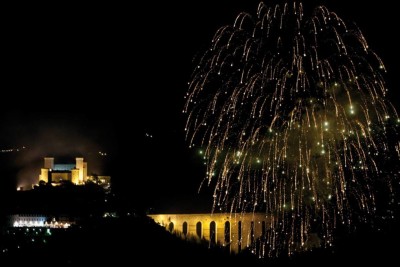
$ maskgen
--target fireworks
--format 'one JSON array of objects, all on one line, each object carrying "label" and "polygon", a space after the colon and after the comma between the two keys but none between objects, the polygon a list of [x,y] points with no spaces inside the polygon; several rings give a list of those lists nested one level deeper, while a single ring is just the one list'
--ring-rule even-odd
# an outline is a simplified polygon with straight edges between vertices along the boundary
[{"label": "fireworks", "polygon": [[233,24],[219,29],[212,40],[211,46],[199,60],[189,85],[184,111],[188,118],[185,130],[191,147],[200,147],[207,167],[207,182],[214,185],[214,208],[235,212],[265,211],[272,219],[263,246],[268,255],[277,255],[281,251],[293,252],[306,249],[312,233],[317,233],[324,246],[332,245],[332,232],[337,224],[350,225],[354,219],[366,220],[375,213],[376,201],[375,187],[377,183],[390,185],[390,178],[382,171],[381,162],[393,151],[399,151],[399,143],[389,144],[388,133],[390,126],[398,124],[399,119],[395,109],[385,98],[387,90],[383,76],[386,70],[382,61],[369,47],[361,31],[356,26],[349,26],[334,13],[323,7],[316,8],[311,16],[307,17],[303,12],[302,4],[295,3],[268,7],[260,2],[256,16],[240,13]]}]

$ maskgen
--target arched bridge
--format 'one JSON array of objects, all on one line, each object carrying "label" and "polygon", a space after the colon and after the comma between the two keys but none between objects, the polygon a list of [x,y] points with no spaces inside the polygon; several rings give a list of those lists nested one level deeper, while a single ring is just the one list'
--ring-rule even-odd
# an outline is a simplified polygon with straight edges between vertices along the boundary
[{"label": "arched bridge", "polygon": [[165,227],[168,231],[181,233],[185,236],[191,235],[206,239],[212,244],[218,244],[227,247],[229,247],[230,251],[236,253],[247,247],[249,247],[259,238],[265,235],[266,230],[270,228],[271,219],[270,221],[265,214],[259,213],[235,213],[227,214],[215,213],[213,214],[159,214],[147,215],[150,217],[157,223]]}]

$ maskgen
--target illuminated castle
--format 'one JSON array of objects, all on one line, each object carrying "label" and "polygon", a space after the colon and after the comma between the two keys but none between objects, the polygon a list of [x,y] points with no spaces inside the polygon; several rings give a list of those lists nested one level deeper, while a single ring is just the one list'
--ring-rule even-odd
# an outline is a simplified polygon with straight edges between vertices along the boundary
[{"label": "illuminated castle", "polygon": [[63,181],[69,181],[77,185],[85,183],[89,178],[87,174],[87,162],[84,161],[84,158],[78,157],[76,159],[76,164],[54,164],[54,157],[44,157],[44,166],[41,170],[39,177],[39,181],[43,181],[47,183],[58,184]]}]

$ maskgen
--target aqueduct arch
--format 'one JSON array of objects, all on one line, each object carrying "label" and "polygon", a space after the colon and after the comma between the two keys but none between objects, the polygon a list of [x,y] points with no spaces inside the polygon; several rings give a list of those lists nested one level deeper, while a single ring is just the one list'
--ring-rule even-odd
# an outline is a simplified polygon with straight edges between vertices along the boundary
[{"label": "aqueduct arch", "polygon": [[210,241],[213,235],[216,243],[223,246],[229,246],[231,252],[237,253],[242,249],[251,246],[251,243],[261,237],[266,231],[265,227],[270,228],[271,221],[265,214],[259,213],[245,213],[247,214],[237,213],[226,214],[218,213],[212,214],[157,214],[149,215],[155,222],[170,230],[170,225],[173,224],[173,230],[181,233],[200,237]]}]

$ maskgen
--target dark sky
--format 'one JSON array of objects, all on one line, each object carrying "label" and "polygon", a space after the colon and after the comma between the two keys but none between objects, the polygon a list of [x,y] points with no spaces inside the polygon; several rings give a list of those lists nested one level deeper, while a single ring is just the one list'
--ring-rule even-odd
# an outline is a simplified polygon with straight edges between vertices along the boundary
[{"label": "dark sky", "polygon": [[[245,11],[254,14],[259,1],[250,0],[236,1],[199,0],[189,1],[160,1],[156,0],[124,6],[113,4],[74,5],[70,4],[17,6],[7,8],[2,39],[2,92],[0,108],[0,149],[21,146],[27,146],[26,152],[20,152],[13,161],[17,167],[13,169],[21,176],[33,162],[39,162],[44,155],[74,156],[80,154],[86,157],[101,150],[109,152],[110,158],[106,171],[115,177],[116,186],[133,202],[145,203],[163,210],[174,210],[178,204],[185,209],[202,202],[182,201],[202,198],[196,194],[202,177],[201,164],[193,151],[186,149],[183,135],[184,121],[182,114],[183,98],[193,65],[192,60],[195,55],[205,50],[219,27],[232,23],[239,12]],[[321,2],[346,21],[354,21],[361,29],[370,45],[386,63],[392,100],[399,108],[399,81],[396,76],[399,57],[395,41],[397,30],[395,23],[398,17],[398,11],[389,0],[374,1],[322,0],[304,1],[306,8]],[[13,175],[7,175],[1,178],[8,185],[12,185]]]}]

